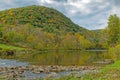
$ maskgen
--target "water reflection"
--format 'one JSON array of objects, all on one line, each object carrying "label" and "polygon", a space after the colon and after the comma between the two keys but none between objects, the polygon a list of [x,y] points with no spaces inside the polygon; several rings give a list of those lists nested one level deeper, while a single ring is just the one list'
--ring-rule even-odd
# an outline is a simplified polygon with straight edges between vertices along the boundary
[{"label": "water reflection", "polygon": [[21,60],[27,61],[33,64],[46,65],[92,65],[92,63],[98,60],[101,60],[110,58],[112,57],[108,55],[107,52],[108,51],[60,51],[56,50],[56,51],[40,52],[25,54],[24,56],[20,55],[19,54],[19,58],[20,56],[24,58]]}]

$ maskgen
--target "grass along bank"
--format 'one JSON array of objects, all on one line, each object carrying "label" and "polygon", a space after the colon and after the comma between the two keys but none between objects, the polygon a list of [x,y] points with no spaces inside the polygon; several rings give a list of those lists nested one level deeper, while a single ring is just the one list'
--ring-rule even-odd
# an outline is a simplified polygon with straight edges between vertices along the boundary
[{"label": "grass along bank", "polygon": [[82,77],[68,76],[62,77],[58,79],[50,79],[53,80],[119,80],[120,78],[120,60],[117,61],[113,64],[107,65],[101,68],[98,73],[92,73],[81,76]]},{"label": "grass along bank", "polygon": [[100,72],[96,74],[88,74],[83,76],[83,80],[119,80],[120,78],[120,60],[116,61],[114,64],[108,65],[107,65],[101,69],[100,68]]},{"label": "grass along bank", "polygon": [[22,48],[14,46],[4,44],[0,44],[0,49],[3,50],[15,50],[19,51],[20,50],[24,50],[24,48]]}]

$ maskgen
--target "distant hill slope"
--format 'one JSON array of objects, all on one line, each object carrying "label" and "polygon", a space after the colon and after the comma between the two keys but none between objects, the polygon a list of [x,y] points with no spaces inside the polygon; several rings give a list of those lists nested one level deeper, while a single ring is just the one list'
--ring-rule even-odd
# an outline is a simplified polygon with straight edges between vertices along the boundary
[{"label": "distant hill slope", "polygon": [[64,15],[58,11],[54,9],[45,7],[43,6],[29,6],[27,7],[15,8],[7,10],[1,11],[0,12],[0,22],[3,23],[12,25],[25,24],[29,23],[30,24],[35,27],[37,27],[41,28],[41,30],[49,32],[59,32],[68,33],[66,32],[77,33],[75,32],[79,33],[89,39],[93,36],[93,32],[79,26],[75,24],[68,18]]}]

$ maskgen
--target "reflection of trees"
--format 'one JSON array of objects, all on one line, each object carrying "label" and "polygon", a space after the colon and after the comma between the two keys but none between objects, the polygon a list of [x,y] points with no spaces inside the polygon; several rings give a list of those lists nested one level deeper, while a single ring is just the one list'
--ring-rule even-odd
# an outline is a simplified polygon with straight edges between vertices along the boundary
[{"label": "reflection of trees", "polygon": [[32,62],[36,62],[41,65],[76,65],[80,66],[81,65],[87,65],[85,64],[89,65],[93,64],[91,63],[97,60],[100,60],[106,58],[106,55],[108,55],[103,52],[97,52],[91,51],[93,52],[85,51],[66,51],[54,50],[56,51],[51,51],[38,53],[34,53],[30,55],[29,54],[24,56],[25,57],[26,57],[27,62],[28,60]]},{"label": "reflection of trees", "polygon": [[55,50],[54,55],[54,64],[57,65],[59,64],[60,58],[59,51],[57,50]]}]

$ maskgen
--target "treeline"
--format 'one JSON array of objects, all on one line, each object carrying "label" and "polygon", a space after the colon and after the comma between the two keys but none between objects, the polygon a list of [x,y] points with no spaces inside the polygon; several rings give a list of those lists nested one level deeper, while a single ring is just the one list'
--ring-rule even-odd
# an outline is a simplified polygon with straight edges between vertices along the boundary
[{"label": "treeline", "polygon": [[2,25],[1,23],[0,28],[0,33],[2,34],[0,34],[2,42],[7,43],[18,46],[23,47],[35,49],[41,50],[52,49],[70,49],[68,50],[79,49],[77,50],[85,49],[91,47],[92,47],[93,44],[83,36],[78,33],[74,33],[74,34],[69,32],[67,33],[63,33],[65,34],[61,33],[63,32],[51,33],[43,31],[41,31],[41,28],[33,27],[33,26],[29,24],[16,26],[17,25]]}]

